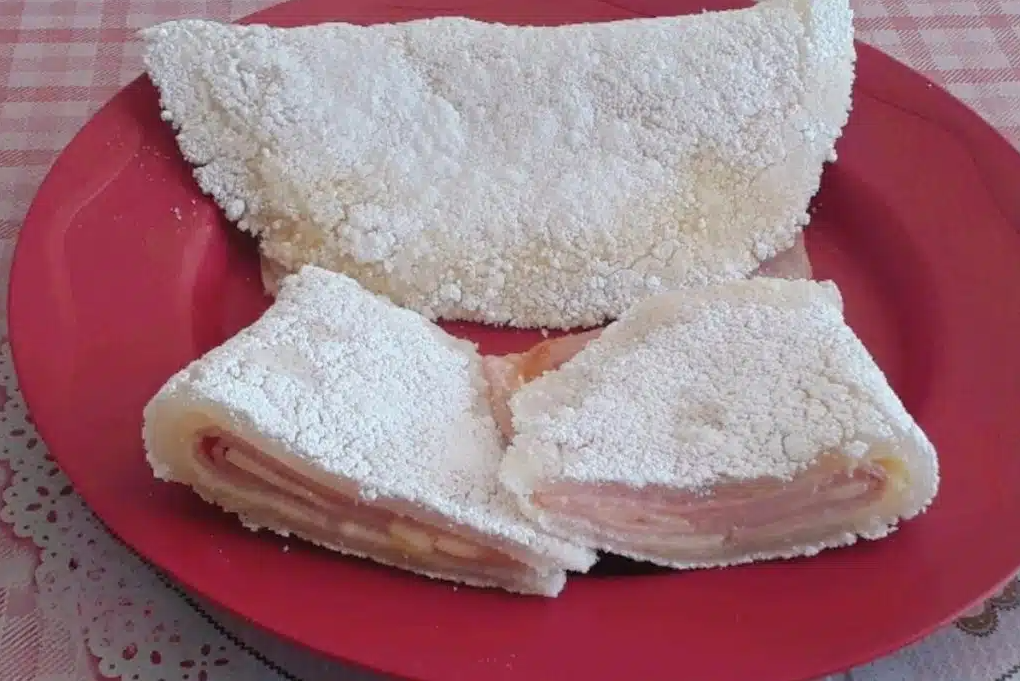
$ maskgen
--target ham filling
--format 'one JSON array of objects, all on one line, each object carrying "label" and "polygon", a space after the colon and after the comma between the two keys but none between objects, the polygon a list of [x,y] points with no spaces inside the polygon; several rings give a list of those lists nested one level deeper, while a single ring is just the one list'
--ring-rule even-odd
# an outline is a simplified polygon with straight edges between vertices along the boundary
[{"label": "ham filling", "polygon": [[801,233],[792,247],[761,263],[758,268],[751,276],[755,276],[788,279],[811,279],[813,274],[803,234]]},{"label": "ham filling", "polygon": [[236,510],[252,521],[268,528],[292,531],[311,541],[330,547],[345,548],[400,567],[411,567],[434,572],[480,575],[512,584],[534,571],[509,552],[497,550],[474,537],[468,537],[469,530],[455,533],[378,506],[358,501],[356,488],[345,490],[327,485],[260,451],[249,443],[218,429],[208,429],[197,436],[195,448],[199,469],[218,488],[228,490]]},{"label": "ham filling", "polygon": [[505,441],[509,442],[513,437],[512,413],[509,404],[510,397],[523,386],[545,373],[556,369],[580,352],[587,344],[601,334],[601,328],[545,340],[523,353],[517,353],[500,356],[484,356],[482,362],[483,372],[488,384],[490,404],[496,421]]},{"label": "ham filling", "polygon": [[625,552],[653,553],[679,561],[718,560],[754,552],[776,551],[790,546],[815,543],[841,530],[851,531],[881,512],[897,495],[904,472],[894,459],[879,459],[851,462],[841,456],[825,455],[791,481],[772,479],[722,483],[703,493],[653,486],[637,489],[620,484],[590,485],[558,481],[535,489],[530,500],[564,530],[585,534]]}]

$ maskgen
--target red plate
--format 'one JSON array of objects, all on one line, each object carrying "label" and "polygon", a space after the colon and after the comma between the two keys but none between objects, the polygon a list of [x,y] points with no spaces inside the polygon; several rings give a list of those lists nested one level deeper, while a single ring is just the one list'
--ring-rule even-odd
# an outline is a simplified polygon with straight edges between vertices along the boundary
[{"label": "red plate", "polygon": [[[197,190],[159,113],[154,89],[141,79],[114,98],[71,143],[41,188],[20,236],[10,289],[11,336],[22,387],[42,436],[83,497],[118,536],[149,560],[200,594],[301,645],[375,669],[419,680],[481,679],[674,681],[678,677],[724,681],[791,681],[845,669],[896,649],[946,623],[1008,579],[1020,564],[1020,335],[1020,156],[970,111],[918,75],[861,45],[855,106],[835,164],[827,169],[807,239],[819,276],[835,278],[846,294],[849,318],[942,454],[943,486],[933,510],[886,540],[829,552],[812,559],[694,573],[575,577],[559,600],[528,598],[450,586],[318,550],[246,530],[181,487],[154,481],[144,460],[140,437],[141,407],[171,373],[257,316],[264,307],[254,249]],[[367,0],[298,0],[257,15],[260,21],[291,25],[341,19],[366,23],[452,13],[511,22],[556,23],[699,11],[697,1],[627,0],[628,7],[590,0],[487,2],[388,5]],[[520,348],[536,336],[459,326],[490,351]]]}]

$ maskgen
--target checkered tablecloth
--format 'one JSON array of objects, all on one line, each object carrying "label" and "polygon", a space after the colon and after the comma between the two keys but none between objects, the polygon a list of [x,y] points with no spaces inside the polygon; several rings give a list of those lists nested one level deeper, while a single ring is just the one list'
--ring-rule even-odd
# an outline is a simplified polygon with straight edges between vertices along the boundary
[{"label": "checkered tablecloth", "polygon": [[[34,488],[31,475],[51,466],[28,421],[10,366],[9,346],[0,342],[0,490],[4,490],[0,511],[0,681],[93,681],[101,676],[146,681],[165,679],[196,681],[294,679],[317,681],[363,678],[283,645],[176,591],[108,538],[56,471],[50,488]],[[266,0],[0,0],[0,274],[5,289],[13,245],[33,194],[60,150],[98,107],[141,72],[136,30],[163,20],[186,17],[234,19],[272,4]],[[1020,148],[1020,0],[853,0],[859,37],[930,77],[967,103]],[[1020,597],[1015,584],[955,624],[904,651],[842,676],[866,681],[1020,681]],[[70,540],[88,552],[68,560],[55,543],[55,530],[76,533]],[[0,334],[6,338],[6,309],[0,309]],[[41,514],[49,518],[49,525],[31,520]]]}]

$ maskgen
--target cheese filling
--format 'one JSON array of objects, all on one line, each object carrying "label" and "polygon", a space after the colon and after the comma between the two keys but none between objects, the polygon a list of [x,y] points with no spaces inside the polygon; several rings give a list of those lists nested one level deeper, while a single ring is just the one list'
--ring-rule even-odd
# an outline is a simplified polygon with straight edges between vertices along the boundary
[{"label": "cheese filling", "polygon": [[240,439],[218,429],[208,429],[196,437],[195,452],[200,471],[207,477],[215,478],[218,486],[229,488],[242,507],[237,510],[251,521],[271,528],[286,529],[322,545],[343,547],[356,552],[376,556],[401,565],[414,564],[425,569],[479,573],[491,577],[517,578],[531,570],[515,558],[451,527],[442,529],[365,502],[347,491],[330,487],[285,465]]}]

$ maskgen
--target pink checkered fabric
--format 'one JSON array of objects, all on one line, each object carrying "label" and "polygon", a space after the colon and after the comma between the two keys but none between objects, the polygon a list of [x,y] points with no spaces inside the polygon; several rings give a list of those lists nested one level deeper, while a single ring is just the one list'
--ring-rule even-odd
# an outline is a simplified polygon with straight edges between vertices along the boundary
[{"label": "pink checkered fabric", "polygon": [[924,74],[972,107],[1016,146],[1020,147],[1020,0],[857,0],[853,3],[857,16],[856,26],[860,38]]},{"label": "pink checkered fabric", "polygon": [[36,189],[58,153],[98,107],[141,72],[139,44],[134,38],[136,30],[164,20],[188,17],[235,19],[273,4],[266,0],[0,0],[0,240],[13,240]]},{"label": "pink checkered fabric", "polygon": [[[231,20],[271,5],[273,0],[0,0],[0,273],[4,286],[17,233],[36,189],[59,152],[99,106],[141,72],[136,30],[160,21],[189,17]],[[1020,149],[1020,0],[851,0],[857,12],[858,37],[928,76],[965,102]],[[942,673],[917,675],[919,669],[946,669],[945,659],[955,660],[953,679],[1020,679],[1020,663],[1002,675],[1020,656],[1000,656],[973,646],[958,651],[951,633],[923,645],[854,673],[855,678],[900,680],[943,679]],[[0,663],[16,654],[25,655],[26,665],[34,659],[36,646],[52,649],[44,625],[32,622],[30,566],[27,562],[17,583],[0,583],[0,624],[17,620],[24,629],[0,631]],[[0,533],[0,567],[15,565],[13,556],[31,562],[27,547]],[[987,604],[968,624],[981,637],[996,608],[1006,612],[1002,597]],[[55,671],[33,664],[19,680],[56,679]],[[75,649],[62,652],[70,669],[82,652]],[[1020,635],[1010,635],[1005,646],[1020,647]],[[0,314],[0,335],[6,335],[6,314]],[[976,677],[967,671],[991,664]],[[1020,632],[1020,619],[1013,625]]]}]

